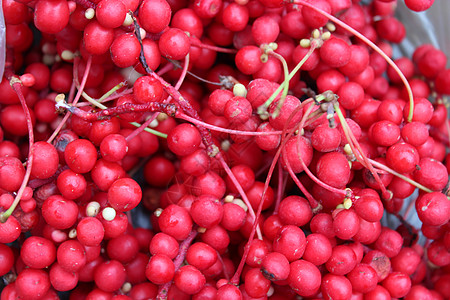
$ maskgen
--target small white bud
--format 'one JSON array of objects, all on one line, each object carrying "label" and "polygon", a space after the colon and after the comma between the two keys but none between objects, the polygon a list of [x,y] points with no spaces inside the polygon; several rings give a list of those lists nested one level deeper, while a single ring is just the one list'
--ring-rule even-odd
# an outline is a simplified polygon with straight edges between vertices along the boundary
[{"label": "small white bud", "polygon": [[232,203],[233,203],[239,206],[244,209],[245,213],[246,212],[248,211],[248,207],[247,206],[244,202],[243,200],[239,199],[234,199]]},{"label": "small white bud", "polygon": [[114,208],[110,207],[107,207],[103,209],[102,213],[102,217],[107,221],[113,221],[116,216],[116,210]]},{"label": "small white bud", "polygon": [[89,217],[95,217],[98,213],[100,208],[100,204],[98,202],[94,201],[93,201],[89,203],[86,208],[86,215]]},{"label": "small white bud", "polygon": [[125,27],[133,24],[133,20],[131,15],[128,13],[127,12],[126,17],[122,25],[125,26]]},{"label": "small white bud", "polygon": [[74,55],[75,56],[73,52],[69,50],[64,50],[61,54],[61,58],[66,61],[70,61],[74,59]]},{"label": "small white bud", "polygon": [[88,8],[87,10],[86,8],[85,14],[85,18],[89,20],[93,19],[95,16],[95,10],[92,8]]},{"label": "small white bud", "polygon": [[224,202],[226,203],[230,203],[233,202],[234,198],[235,200],[234,196],[230,195],[228,195],[224,198]]},{"label": "small white bud", "polygon": [[155,119],[150,122],[149,127],[154,128],[155,128],[159,125],[159,121],[156,119]]},{"label": "small white bud", "polygon": [[70,229],[69,235],[68,235],[70,239],[73,239],[77,237],[77,231],[74,227],[71,231]]},{"label": "small white bud", "polygon": [[233,86],[233,92],[234,96],[238,96],[243,97],[245,98],[247,94],[247,90],[243,84],[239,83],[238,83]]}]

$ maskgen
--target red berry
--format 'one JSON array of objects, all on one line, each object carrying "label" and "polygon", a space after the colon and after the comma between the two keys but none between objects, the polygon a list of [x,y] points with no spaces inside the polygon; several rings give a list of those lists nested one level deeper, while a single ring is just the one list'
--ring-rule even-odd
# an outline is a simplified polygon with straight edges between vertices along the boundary
[{"label": "red berry", "polygon": [[301,259],[293,262],[290,266],[290,271],[288,279],[287,279],[289,284],[299,296],[311,296],[315,294],[319,289],[321,284],[321,275],[319,270],[316,266],[309,262]]},{"label": "red berry", "polygon": [[158,33],[162,31],[167,27],[170,22],[171,16],[171,9],[169,3],[165,0],[146,0],[142,2],[139,11],[139,19],[140,23],[145,30],[151,33]]},{"label": "red berry", "polygon": [[140,202],[142,197],[142,191],[139,185],[133,179],[127,178],[117,179],[109,188],[108,191],[108,201],[111,206],[116,210],[122,212],[131,210],[137,206]]},{"label": "red berry", "polygon": [[126,279],[126,274],[125,269],[121,263],[115,260],[110,260],[103,263],[96,267],[94,272],[94,276],[95,284],[102,290],[108,292],[112,292],[118,290],[124,283]]}]

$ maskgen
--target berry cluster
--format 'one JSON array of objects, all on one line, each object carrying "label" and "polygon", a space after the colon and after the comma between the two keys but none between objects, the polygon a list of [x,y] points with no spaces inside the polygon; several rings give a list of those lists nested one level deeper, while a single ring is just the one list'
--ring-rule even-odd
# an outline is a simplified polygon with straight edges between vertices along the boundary
[{"label": "berry cluster", "polygon": [[[232,0],[3,0],[2,5],[6,25],[6,62],[0,88],[0,274],[4,285],[0,299],[192,299],[199,300],[272,299],[448,299],[450,295],[450,200],[448,191],[450,130],[445,95],[450,95],[450,71],[445,53],[428,44],[417,47],[412,58],[402,57],[392,60],[392,43],[399,43],[407,36],[403,25],[394,15],[398,0]],[[404,0],[409,9],[422,12],[432,6],[434,0]],[[422,225],[407,223],[414,213]],[[147,216],[149,226],[138,226]],[[395,218],[399,227],[385,220]]]}]

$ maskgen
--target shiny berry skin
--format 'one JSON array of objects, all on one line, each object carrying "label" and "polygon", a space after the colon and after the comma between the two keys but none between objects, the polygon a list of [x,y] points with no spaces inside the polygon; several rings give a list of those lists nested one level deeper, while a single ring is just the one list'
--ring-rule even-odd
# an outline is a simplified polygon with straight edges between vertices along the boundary
[{"label": "shiny berry skin", "polygon": [[94,279],[97,286],[104,291],[108,292],[112,292],[117,290],[122,286],[125,281],[126,277],[126,273],[125,269],[121,263],[115,260],[111,260],[101,264],[95,269],[94,274]]},{"label": "shiny berry skin", "polygon": [[94,145],[89,140],[83,139],[78,139],[69,143],[66,147],[64,154],[65,160],[67,164],[74,172],[79,173],[86,173],[90,171],[94,166],[97,159],[97,151]]},{"label": "shiny berry skin", "polygon": [[142,198],[142,191],[139,185],[133,179],[127,178],[122,178],[117,180],[109,187],[108,192],[108,201],[113,208],[118,211],[122,212],[131,210],[137,206],[140,202]]}]

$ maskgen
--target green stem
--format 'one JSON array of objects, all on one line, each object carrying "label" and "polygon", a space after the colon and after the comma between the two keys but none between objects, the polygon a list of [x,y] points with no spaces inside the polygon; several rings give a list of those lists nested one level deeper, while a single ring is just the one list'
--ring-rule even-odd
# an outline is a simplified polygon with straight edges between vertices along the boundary
[{"label": "green stem", "polygon": [[273,51],[270,51],[268,54],[278,59],[282,64],[284,73],[284,77],[285,79],[282,84],[284,86],[283,89],[282,99],[283,99],[287,96],[289,88],[289,80],[287,80],[289,76],[289,70],[286,61],[283,56]]},{"label": "green stem", "polygon": [[99,102],[101,100],[97,100],[91,97],[87,94],[84,91],[83,93],[83,97],[89,102],[93,105],[103,110],[108,108],[106,107],[108,106],[106,106]]},{"label": "green stem", "polygon": [[370,163],[376,167],[391,174],[400,178],[407,182],[423,191],[427,192],[428,194],[434,192],[430,189],[411,179],[403,175],[384,165],[374,160],[367,158]]},{"label": "green stem", "polygon": [[115,86],[107,92],[102,96],[101,97],[98,101],[101,102],[110,96],[115,92],[126,85],[126,83],[125,82],[121,82]]},{"label": "green stem", "polygon": [[[144,130],[145,131],[147,132],[155,135],[162,138],[167,139],[167,134],[160,132],[148,127],[145,127]],[[136,127],[141,127],[142,125],[136,122],[130,122],[130,124]]]},{"label": "green stem", "polygon": [[[285,83],[287,80],[288,84],[289,82],[295,75],[306,61],[309,58],[316,48],[313,43],[308,52],[305,56],[296,66],[289,74],[285,79]],[[268,99],[261,107],[264,111],[267,107],[271,106],[270,105],[283,88],[283,85],[280,85],[277,89]]]},{"label": "green stem", "polygon": [[[355,146],[358,151],[359,155],[362,160],[361,163],[373,174],[374,178],[379,185],[381,189],[383,198],[385,199],[389,199],[391,194],[387,190],[385,186],[381,180],[378,174],[373,167],[373,166],[368,159],[364,154],[358,142],[354,136],[345,119],[339,107],[339,103],[334,103],[334,107],[337,114],[341,123],[343,130],[348,142],[351,147],[354,154],[356,155]],[[349,143],[352,142],[353,146],[354,147]]]}]

